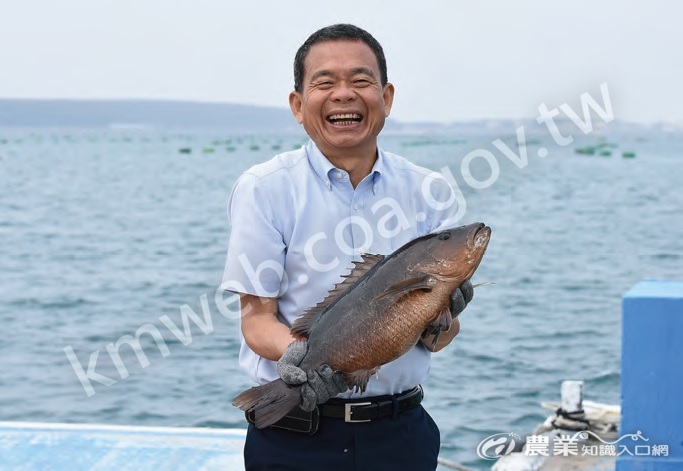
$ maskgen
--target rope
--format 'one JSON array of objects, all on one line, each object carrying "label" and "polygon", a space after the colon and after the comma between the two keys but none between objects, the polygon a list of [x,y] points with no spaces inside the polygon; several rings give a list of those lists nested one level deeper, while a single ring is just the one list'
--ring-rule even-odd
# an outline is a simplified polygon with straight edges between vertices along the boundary
[{"label": "rope", "polygon": [[567,412],[561,408],[556,409],[556,416],[550,423],[556,428],[570,430],[587,430],[591,428],[589,420],[585,419],[585,415],[583,410],[572,412]]}]

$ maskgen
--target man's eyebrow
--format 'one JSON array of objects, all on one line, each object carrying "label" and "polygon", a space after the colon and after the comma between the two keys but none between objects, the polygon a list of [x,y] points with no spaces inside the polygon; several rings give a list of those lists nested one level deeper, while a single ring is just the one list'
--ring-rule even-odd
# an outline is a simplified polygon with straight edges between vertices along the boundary
[{"label": "man's eyebrow", "polygon": [[359,67],[352,69],[352,74],[355,75],[363,74],[368,75],[372,77],[374,77],[374,73],[373,73],[372,69],[365,67]]},{"label": "man's eyebrow", "polygon": [[332,76],[333,74],[331,71],[327,70],[321,70],[312,74],[310,81],[314,81],[321,77],[326,76]]}]

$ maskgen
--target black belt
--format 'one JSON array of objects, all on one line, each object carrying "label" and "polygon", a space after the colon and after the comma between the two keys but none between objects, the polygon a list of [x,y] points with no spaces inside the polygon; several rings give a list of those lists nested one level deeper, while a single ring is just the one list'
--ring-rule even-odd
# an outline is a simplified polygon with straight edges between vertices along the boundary
[{"label": "black belt", "polygon": [[319,411],[321,416],[325,417],[341,419],[348,423],[359,422],[367,422],[376,419],[393,415],[395,411],[395,405],[398,413],[411,409],[419,405],[423,398],[423,389],[419,386],[409,391],[392,396],[383,396],[381,398],[367,398],[373,400],[367,401],[358,400],[360,401],[349,402],[342,400],[334,399],[318,406]]},{"label": "black belt", "polygon": [[[310,434],[314,434],[318,429],[319,416],[341,419],[348,423],[368,422],[379,418],[391,416],[395,413],[394,404],[396,404],[397,414],[413,408],[419,405],[423,398],[422,386],[418,386],[406,392],[391,396],[380,396],[350,401],[342,399],[333,399],[316,407],[312,412],[304,412],[298,406],[279,421],[269,427]],[[254,411],[247,411],[245,415],[250,424],[254,424]]]}]

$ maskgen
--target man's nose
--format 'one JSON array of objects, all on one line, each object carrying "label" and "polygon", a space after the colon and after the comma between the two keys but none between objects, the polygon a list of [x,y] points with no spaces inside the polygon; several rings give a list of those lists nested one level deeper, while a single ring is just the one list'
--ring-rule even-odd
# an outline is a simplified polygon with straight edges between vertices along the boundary
[{"label": "man's nose", "polygon": [[352,100],[355,98],[355,94],[351,87],[345,82],[340,82],[331,96],[331,100],[338,102],[347,102]]}]

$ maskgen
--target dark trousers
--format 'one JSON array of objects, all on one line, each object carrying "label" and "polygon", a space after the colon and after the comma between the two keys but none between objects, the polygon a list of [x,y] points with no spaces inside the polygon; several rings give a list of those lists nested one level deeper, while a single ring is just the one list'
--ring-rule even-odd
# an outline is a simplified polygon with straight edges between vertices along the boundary
[{"label": "dark trousers", "polygon": [[440,434],[437,426],[421,405],[392,417],[387,417],[364,423],[347,423],[340,419],[321,417],[318,431],[312,435],[272,428],[258,429],[249,424],[244,452],[246,471],[374,471],[391,470],[432,471],[436,469],[440,443]]}]

